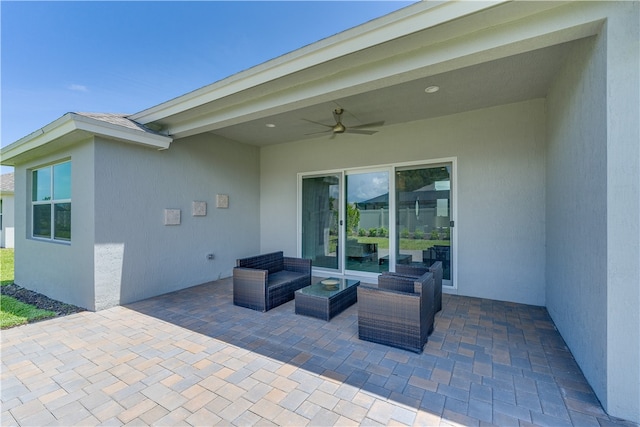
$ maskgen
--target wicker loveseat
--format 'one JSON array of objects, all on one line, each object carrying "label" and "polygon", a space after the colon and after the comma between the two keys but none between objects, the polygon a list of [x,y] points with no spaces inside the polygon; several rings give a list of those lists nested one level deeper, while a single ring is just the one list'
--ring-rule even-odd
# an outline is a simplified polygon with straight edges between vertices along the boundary
[{"label": "wicker loveseat", "polygon": [[396,274],[408,275],[418,277],[427,272],[431,272],[434,277],[434,290],[435,312],[436,313],[442,310],[442,290],[443,266],[441,261],[437,261],[432,264],[431,267],[419,266],[408,264],[396,264]]},{"label": "wicker loveseat", "polygon": [[357,288],[358,308],[358,330],[360,339],[421,353],[429,335],[433,331],[434,315],[434,302],[433,298],[434,280],[432,273],[428,272],[418,278],[414,278],[388,273],[378,276],[378,288],[362,284]]},{"label": "wicker loveseat", "polygon": [[295,291],[311,284],[311,260],[298,258],[284,257],[283,251],[254,256],[237,260],[233,273],[233,301],[236,305],[264,312],[293,299]]}]

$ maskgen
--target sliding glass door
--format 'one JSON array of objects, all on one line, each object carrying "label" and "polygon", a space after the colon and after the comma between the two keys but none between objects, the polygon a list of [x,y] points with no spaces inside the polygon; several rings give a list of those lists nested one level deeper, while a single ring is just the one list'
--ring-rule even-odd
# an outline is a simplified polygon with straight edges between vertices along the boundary
[{"label": "sliding glass door", "polygon": [[301,223],[302,229],[302,257],[311,259],[313,267],[336,270],[341,270],[341,262],[339,258],[340,238],[340,190],[341,174],[326,174],[328,175],[304,177],[302,183]]},{"label": "sliding glass door", "polygon": [[337,172],[304,175],[300,176],[300,218],[299,223],[301,256],[312,260],[314,269],[320,274],[374,277],[383,271],[395,271],[396,264],[409,264],[429,267],[436,261],[442,261],[444,284],[453,285],[454,268],[453,227],[454,223],[452,181],[455,174],[455,160],[440,163],[408,164],[383,166],[373,169],[341,170]]},{"label": "sliding glass door", "polygon": [[376,273],[389,270],[389,173],[387,169],[382,171],[362,172],[347,173],[346,178],[346,203],[345,207],[346,217],[345,241],[346,269],[352,271]]},{"label": "sliding glass door", "polygon": [[441,261],[443,265],[443,279],[450,282],[451,278],[451,228],[452,224],[451,209],[451,163],[436,166],[396,168],[395,198],[396,214],[396,231],[395,235],[397,251],[396,256],[396,263],[403,264],[420,264],[428,267],[437,261]]}]

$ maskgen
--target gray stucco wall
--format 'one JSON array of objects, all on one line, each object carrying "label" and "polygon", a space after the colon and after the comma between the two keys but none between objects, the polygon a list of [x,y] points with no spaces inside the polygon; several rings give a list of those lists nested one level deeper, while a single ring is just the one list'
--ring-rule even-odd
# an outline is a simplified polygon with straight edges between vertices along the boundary
[{"label": "gray stucco wall", "polygon": [[548,95],[547,233],[547,308],[586,377],[609,414],[633,421],[640,422],[640,151],[639,147],[640,87],[640,5],[636,2],[586,3],[582,12],[598,17],[606,17],[601,33],[573,52]]},{"label": "gray stucco wall", "polygon": [[607,252],[608,274],[607,316],[607,410],[614,415],[640,423],[640,119],[640,2],[618,2],[606,25],[607,49],[607,204]]},{"label": "gray stucco wall", "polygon": [[606,216],[607,212],[606,179],[606,73],[604,40],[600,38],[587,40],[567,58],[566,64],[559,74],[548,98],[547,225],[547,291],[547,307],[552,317],[598,395],[606,395],[607,285],[607,237]]},{"label": "gray stucco wall", "polygon": [[0,230],[0,247],[5,248],[14,248],[15,226],[14,228],[15,218],[14,214],[15,210],[15,201],[14,194],[6,194],[0,194],[0,198],[2,199],[2,230]]},{"label": "gray stucco wall", "polygon": [[[94,266],[92,252],[94,233],[93,223],[94,213],[93,170],[94,148],[93,141],[89,140],[73,147],[40,158],[36,161],[15,166],[15,228],[15,281],[18,285],[44,294],[52,298],[93,310],[94,310],[93,271]],[[70,159],[72,166],[72,189],[72,236],[70,244],[31,239],[30,216],[30,183],[29,170]]]},{"label": "gray stucco wall", "polygon": [[[95,150],[96,238],[94,252],[95,261],[96,305],[98,309],[125,303],[230,276],[236,258],[259,252],[259,152],[257,148],[225,140],[208,133],[172,142],[169,150],[156,151],[131,145],[97,140]],[[181,225],[164,225],[164,209],[181,209]],[[207,216],[192,216],[192,204],[195,200],[207,202]],[[229,195],[229,209],[216,209],[216,194]],[[206,258],[211,252],[215,257],[212,261]]]},{"label": "gray stucco wall", "polygon": [[457,290],[460,294],[539,305],[544,305],[545,237],[545,148],[544,99],[526,102],[381,128],[380,132],[372,136],[342,134],[333,140],[324,137],[309,141],[265,147],[261,151],[261,252],[281,249],[290,254],[297,254],[296,217],[297,173],[457,157],[457,192],[458,216],[456,224],[458,265]]}]

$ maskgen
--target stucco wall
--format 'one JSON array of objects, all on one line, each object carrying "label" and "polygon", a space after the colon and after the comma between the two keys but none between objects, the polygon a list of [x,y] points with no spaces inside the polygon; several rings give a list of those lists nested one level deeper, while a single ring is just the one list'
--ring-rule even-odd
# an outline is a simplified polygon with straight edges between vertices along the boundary
[{"label": "stucco wall", "polygon": [[[169,150],[157,151],[128,144],[96,140],[95,152],[96,236],[94,252],[95,261],[96,305],[99,309],[126,303],[229,276],[237,258],[259,252],[259,152],[257,148],[221,139],[208,133],[172,142]],[[164,225],[164,209],[181,209],[181,225]],[[207,216],[192,216],[192,204],[195,200],[207,202]],[[216,194],[229,195],[229,209],[216,209]],[[206,258],[211,252],[215,257],[212,261]]]},{"label": "stucco wall", "polygon": [[296,197],[297,173],[456,157],[458,169],[457,184],[457,216],[456,220],[458,267],[457,290],[460,294],[539,305],[544,305],[545,237],[545,156],[544,99],[526,102],[381,128],[377,134],[370,136],[343,134],[333,140],[324,137],[302,142],[265,147],[261,151],[261,252],[281,249],[290,254],[296,254]]},{"label": "stucco wall", "polygon": [[611,414],[640,423],[640,119],[640,22],[640,2],[618,2],[610,15],[606,26],[607,50],[607,246],[608,279],[607,314],[607,403],[605,407]]},{"label": "stucco wall", "polygon": [[607,273],[606,262],[607,250],[606,211],[606,123],[605,50],[602,37],[588,40],[570,54],[548,97],[548,115],[547,208],[547,308],[597,394],[606,395],[606,325]]},{"label": "stucco wall", "polygon": [[640,423],[640,251],[639,246],[640,201],[640,154],[639,150],[640,60],[640,5],[636,2],[612,3],[589,3],[583,7],[583,13],[606,18],[601,33],[573,51],[557,78],[548,96],[547,237],[547,308],[586,377],[609,414]]},{"label": "stucco wall", "polygon": [[[94,212],[93,171],[93,143],[88,141],[60,152],[43,157],[33,162],[15,165],[15,281],[18,285],[44,294],[52,298],[93,310],[94,309],[93,274],[94,266],[92,252],[94,232],[93,225]],[[32,239],[30,235],[31,229],[28,223],[31,217],[30,210],[30,186],[29,169],[71,159],[72,171],[71,197],[72,203],[72,235],[70,244]]]},{"label": "stucco wall", "polygon": [[15,201],[14,194],[2,194],[0,197],[2,200],[2,230],[0,230],[0,247],[5,248],[13,248],[15,244],[15,229],[14,225],[15,221],[15,217],[14,213],[15,209]]}]

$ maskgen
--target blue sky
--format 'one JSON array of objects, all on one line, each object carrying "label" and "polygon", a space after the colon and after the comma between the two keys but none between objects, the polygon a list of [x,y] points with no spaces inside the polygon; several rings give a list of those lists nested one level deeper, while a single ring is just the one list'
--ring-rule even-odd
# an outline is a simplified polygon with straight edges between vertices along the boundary
[{"label": "blue sky", "polygon": [[132,2],[59,2],[1,1],[1,145],[5,146],[48,124],[69,111],[92,112],[135,113],[191,91],[273,58],[411,4],[403,1],[320,1],[252,2],[238,1],[154,2],[150,1]]}]

